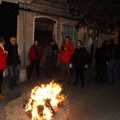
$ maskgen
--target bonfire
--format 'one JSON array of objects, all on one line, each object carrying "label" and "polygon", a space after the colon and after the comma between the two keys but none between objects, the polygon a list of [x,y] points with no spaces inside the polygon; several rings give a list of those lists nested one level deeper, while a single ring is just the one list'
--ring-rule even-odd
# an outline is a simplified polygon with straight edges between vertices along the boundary
[{"label": "bonfire", "polygon": [[24,107],[25,111],[27,114],[31,119],[32,120],[51,120],[54,115],[55,117],[55,115],[59,109],[59,107],[61,107],[64,100],[65,100],[66,96],[62,94],[61,95],[62,87],[61,85],[56,83],[53,81],[51,82],[50,83],[45,85],[46,84],[42,84],[32,89],[30,97],[29,97],[25,99],[24,100]]}]

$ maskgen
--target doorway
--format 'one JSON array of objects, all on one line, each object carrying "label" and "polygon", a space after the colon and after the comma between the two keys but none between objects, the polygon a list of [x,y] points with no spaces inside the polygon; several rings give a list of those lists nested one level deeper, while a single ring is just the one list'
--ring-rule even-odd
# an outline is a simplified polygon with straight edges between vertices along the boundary
[{"label": "doorway", "polygon": [[12,16],[8,15],[1,15],[0,13],[0,28],[1,28],[0,32],[0,36],[5,38],[7,45],[9,42],[10,37],[14,36],[15,37],[16,37],[17,31],[17,15],[10,15]]},{"label": "doorway", "polygon": [[41,66],[44,67],[45,67],[46,64],[45,63],[46,58],[45,57],[45,51],[47,46],[49,42],[49,40],[54,39],[54,34],[53,36],[54,29],[53,25],[57,23],[55,21],[48,18],[36,18],[35,21],[34,37],[34,40],[38,40],[39,44],[41,45],[43,49],[43,53],[41,61]]}]

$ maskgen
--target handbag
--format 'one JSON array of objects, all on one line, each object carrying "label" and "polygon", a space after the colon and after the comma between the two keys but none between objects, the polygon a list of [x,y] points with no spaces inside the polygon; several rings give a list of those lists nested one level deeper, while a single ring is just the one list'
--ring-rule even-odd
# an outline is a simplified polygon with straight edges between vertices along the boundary
[{"label": "handbag", "polygon": [[8,69],[6,67],[3,71],[3,77],[6,77],[8,74]]},{"label": "handbag", "polygon": [[69,65],[70,68],[73,68],[73,64],[71,62]]}]

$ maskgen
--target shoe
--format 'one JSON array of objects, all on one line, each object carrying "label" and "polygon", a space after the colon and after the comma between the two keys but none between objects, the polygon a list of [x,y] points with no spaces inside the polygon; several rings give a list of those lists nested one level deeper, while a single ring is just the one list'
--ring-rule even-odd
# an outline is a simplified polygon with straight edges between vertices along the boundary
[{"label": "shoe", "polygon": [[0,94],[0,99],[4,99],[5,97],[5,95],[4,94]]}]

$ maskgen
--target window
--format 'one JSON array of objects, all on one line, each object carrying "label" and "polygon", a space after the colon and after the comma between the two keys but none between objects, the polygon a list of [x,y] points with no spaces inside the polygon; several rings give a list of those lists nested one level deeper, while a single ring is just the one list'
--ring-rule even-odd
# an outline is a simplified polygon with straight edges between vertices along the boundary
[{"label": "window", "polygon": [[74,31],[73,26],[65,25],[63,25],[62,30],[62,43],[67,35],[68,36],[69,36],[71,40],[72,43],[76,42],[74,40]]}]

